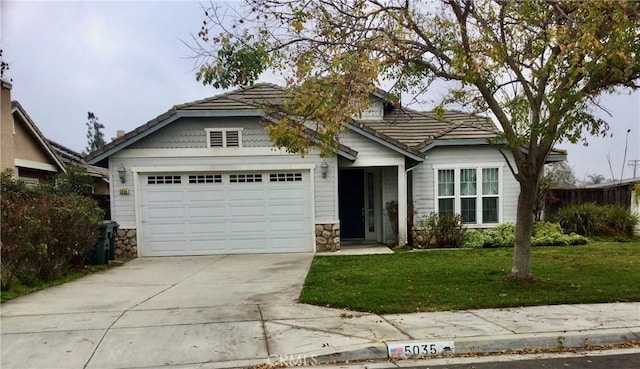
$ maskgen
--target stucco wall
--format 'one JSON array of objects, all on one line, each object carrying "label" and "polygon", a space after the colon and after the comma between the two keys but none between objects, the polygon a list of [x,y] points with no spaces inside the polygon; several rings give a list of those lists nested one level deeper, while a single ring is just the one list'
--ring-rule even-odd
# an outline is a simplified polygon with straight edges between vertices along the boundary
[{"label": "stucco wall", "polygon": [[4,82],[0,82],[2,86],[0,98],[0,170],[11,169],[15,171],[13,151],[14,151],[13,118],[11,112],[11,89],[10,85]]},{"label": "stucco wall", "polygon": [[22,159],[56,166],[56,164],[43,150],[40,144],[33,136],[21,120],[22,119],[15,118],[14,153],[14,158]]}]

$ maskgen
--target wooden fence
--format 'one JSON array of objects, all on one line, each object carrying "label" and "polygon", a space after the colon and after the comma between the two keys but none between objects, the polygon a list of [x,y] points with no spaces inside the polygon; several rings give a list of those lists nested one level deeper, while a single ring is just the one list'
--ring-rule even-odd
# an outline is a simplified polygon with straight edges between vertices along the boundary
[{"label": "wooden fence", "polygon": [[624,207],[628,209],[631,207],[631,202],[634,185],[634,183],[623,183],[621,184],[614,184],[603,187],[593,188],[550,189],[547,194],[546,199],[545,210],[547,214],[551,214],[560,208],[569,205],[591,202],[601,205],[616,205]]}]

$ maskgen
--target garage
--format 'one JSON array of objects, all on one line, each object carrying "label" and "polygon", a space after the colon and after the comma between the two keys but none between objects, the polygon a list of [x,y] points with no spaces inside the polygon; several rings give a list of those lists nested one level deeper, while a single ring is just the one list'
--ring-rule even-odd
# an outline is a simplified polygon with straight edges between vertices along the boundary
[{"label": "garage", "polygon": [[142,236],[142,256],[163,256],[260,253],[308,252],[313,251],[309,171],[287,171],[249,172],[144,173],[139,175]]}]

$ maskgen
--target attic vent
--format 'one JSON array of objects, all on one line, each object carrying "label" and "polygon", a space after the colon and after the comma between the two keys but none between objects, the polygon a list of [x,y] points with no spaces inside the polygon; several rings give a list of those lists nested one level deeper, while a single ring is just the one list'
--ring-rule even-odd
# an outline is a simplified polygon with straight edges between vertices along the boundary
[{"label": "attic vent", "polygon": [[223,132],[221,131],[210,131],[209,134],[209,143],[210,147],[223,147]]},{"label": "attic vent", "polygon": [[221,129],[205,129],[207,135],[209,148],[220,147],[242,147],[242,129],[230,129],[225,128]]},{"label": "attic vent", "polygon": [[239,131],[227,131],[226,134],[226,146],[229,147],[240,147],[240,137],[239,139],[240,134]]}]

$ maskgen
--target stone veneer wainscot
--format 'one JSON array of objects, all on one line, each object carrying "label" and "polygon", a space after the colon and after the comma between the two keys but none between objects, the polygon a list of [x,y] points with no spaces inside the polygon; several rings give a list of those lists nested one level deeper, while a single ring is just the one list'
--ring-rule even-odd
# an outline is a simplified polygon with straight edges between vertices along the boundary
[{"label": "stone veneer wainscot", "polygon": [[318,224],[315,226],[316,246],[316,251],[319,252],[332,251],[336,251],[340,250],[340,224]]},{"label": "stone veneer wainscot", "polygon": [[137,244],[136,229],[118,229],[117,233],[116,242],[116,246],[115,253],[116,259],[130,259],[138,257],[137,248]]}]

